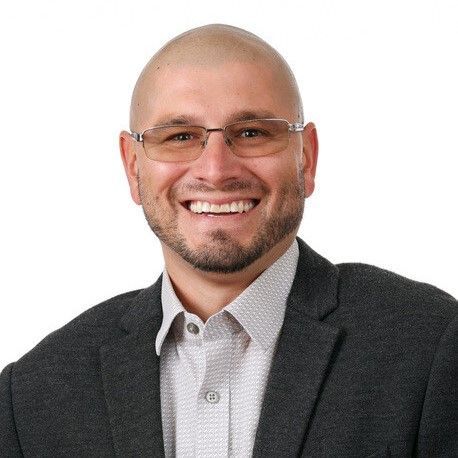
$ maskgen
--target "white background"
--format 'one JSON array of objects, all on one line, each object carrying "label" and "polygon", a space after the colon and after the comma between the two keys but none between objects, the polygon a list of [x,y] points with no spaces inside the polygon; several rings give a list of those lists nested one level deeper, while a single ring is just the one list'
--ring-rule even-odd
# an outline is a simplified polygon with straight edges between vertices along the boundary
[{"label": "white background", "polygon": [[457,249],[458,83],[458,3],[453,0],[358,0],[324,0],[280,2],[242,1],[220,2],[175,0],[170,2],[124,0],[32,1],[2,2],[0,36],[1,221],[0,254],[0,368],[22,356],[48,334],[90,307],[118,293],[151,285],[164,268],[159,243],[150,231],[139,208],[131,201],[118,150],[118,132],[127,127],[130,95],[137,76],[150,56],[166,41],[185,30],[208,23],[226,23],[248,29],[268,41],[286,57],[296,75],[303,94],[306,120],[313,120],[317,125],[320,142],[316,192],[306,203],[305,217],[299,233],[314,249],[335,263],[358,261],[373,264],[434,285],[458,297],[456,266]]}]

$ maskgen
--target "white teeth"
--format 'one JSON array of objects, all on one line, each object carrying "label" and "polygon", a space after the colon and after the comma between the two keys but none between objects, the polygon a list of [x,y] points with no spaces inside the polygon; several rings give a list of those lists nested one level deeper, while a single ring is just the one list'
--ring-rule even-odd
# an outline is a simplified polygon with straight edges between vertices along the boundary
[{"label": "white teeth", "polygon": [[202,211],[202,202],[198,201],[199,202],[192,202],[190,206],[190,210],[194,212],[195,213],[201,213]]},{"label": "white teeth", "polygon": [[220,205],[216,204],[211,204],[208,202],[198,201],[194,201],[190,203],[189,208],[192,212],[197,213],[238,213],[247,212],[254,207],[254,203],[251,199],[250,201],[237,201]]}]

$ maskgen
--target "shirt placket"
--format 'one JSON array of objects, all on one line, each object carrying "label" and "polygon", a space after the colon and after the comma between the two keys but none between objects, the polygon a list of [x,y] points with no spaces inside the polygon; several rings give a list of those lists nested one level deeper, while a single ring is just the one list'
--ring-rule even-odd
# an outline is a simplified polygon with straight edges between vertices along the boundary
[{"label": "shirt placket", "polygon": [[179,373],[177,383],[177,391],[178,405],[183,405],[188,404],[189,400],[193,398],[192,406],[192,410],[177,409],[176,414],[177,421],[176,448],[176,457],[185,457],[198,456],[196,450],[197,418],[197,401],[198,393],[204,377],[206,364],[205,350],[203,346],[203,341],[202,330],[205,328],[203,322],[197,317],[186,314],[187,318],[184,328],[181,332],[183,333],[183,338],[178,340],[176,344]]},{"label": "shirt placket", "polygon": [[210,318],[206,325],[203,343],[203,348],[206,360],[204,377],[197,396],[197,414],[198,432],[196,440],[196,456],[201,457],[227,456],[229,448],[230,406],[230,389],[229,382],[232,348],[232,334],[220,316]]}]

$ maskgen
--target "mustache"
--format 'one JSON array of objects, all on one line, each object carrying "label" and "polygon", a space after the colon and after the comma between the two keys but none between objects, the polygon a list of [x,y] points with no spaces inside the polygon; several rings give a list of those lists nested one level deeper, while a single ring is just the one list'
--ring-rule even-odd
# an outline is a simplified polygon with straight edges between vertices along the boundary
[{"label": "mustache", "polygon": [[182,184],[179,189],[176,190],[175,194],[186,194],[192,192],[209,193],[217,191],[222,192],[245,191],[259,191],[266,192],[267,190],[265,186],[259,183],[254,183],[250,181],[244,180],[234,180],[217,187],[208,185],[208,184],[200,182]]}]

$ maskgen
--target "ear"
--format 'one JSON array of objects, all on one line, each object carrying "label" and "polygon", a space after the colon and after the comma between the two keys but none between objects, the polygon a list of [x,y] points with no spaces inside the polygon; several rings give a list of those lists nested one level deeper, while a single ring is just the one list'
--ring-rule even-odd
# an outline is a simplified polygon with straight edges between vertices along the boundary
[{"label": "ear", "polygon": [[121,131],[119,139],[119,143],[121,155],[125,171],[129,184],[131,196],[134,202],[139,205],[141,204],[140,196],[138,186],[138,169],[137,156],[138,146],[134,143],[137,143],[127,131]]},{"label": "ear", "polygon": [[303,142],[303,169],[305,181],[305,194],[307,198],[313,193],[315,186],[315,178],[318,155],[318,140],[316,126],[311,122],[304,127],[304,131],[302,132]]}]

